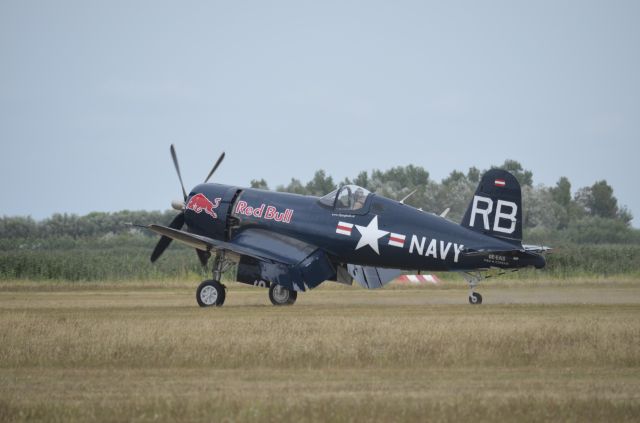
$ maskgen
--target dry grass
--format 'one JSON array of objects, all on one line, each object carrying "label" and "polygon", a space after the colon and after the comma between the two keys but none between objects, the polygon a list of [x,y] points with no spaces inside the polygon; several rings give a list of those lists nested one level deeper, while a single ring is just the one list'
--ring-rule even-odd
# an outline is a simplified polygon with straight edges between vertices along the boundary
[{"label": "dry grass", "polygon": [[[178,289],[193,290],[202,279],[202,275],[190,274],[187,278],[166,279],[133,280],[128,281],[116,280],[83,281],[0,279],[0,292],[33,291],[83,291],[106,290]],[[552,278],[547,273],[539,271],[523,271],[494,277],[483,280],[481,287],[517,288],[530,287],[536,288],[545,287],[578,287],[583,288],[592,287],[601,288],[605,285],[619,287],[636,287],[640,282],[638,277],[626,274],[605,276],[580,276],[561,278]],[[463,289],[467,286],[462,276],[455,272],[445,272],[437,274],[441,282],[437,285],[418,286],[392,283],[384,287],[385,291],[400,289],[404,291],[408,289],[431,290]],[[312,292],[348,290],[352,292],[353,287],[340,284],[325,283]],[[230,284],[235,291],[254,290],[252,286],[230,282],[224,282]]]},{"label": "dry grass", "polygon": [[265,290],[232,286],[223,309],[198,309],[191,288],[138,286],[124,290],[122,284],[86,290],[80,288],[48,291],[4,289],[0,294],[0,420],[84,421],[88,420],[189,421],[455,421],[463,420],[486,421],[637,421],[640,415],[640,284],[627,282],[585,286],[489,288],[482,291],[488,304],[475,308],[464,303],[466,291],[457,289],[397,289],[369,292],[353,288],[327,288],[301,295],[293,308],[270,307]]}]

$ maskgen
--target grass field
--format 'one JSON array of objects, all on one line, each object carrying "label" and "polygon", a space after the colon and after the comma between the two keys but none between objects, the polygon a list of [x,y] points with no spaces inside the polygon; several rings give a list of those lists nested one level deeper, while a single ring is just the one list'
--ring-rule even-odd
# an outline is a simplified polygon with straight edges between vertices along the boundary
[{"label": "grass field", "polygon": [[177,283],[55,283],[12,281],[0,283],[0,421],[340,421],[640,421],[640,280],[621,280],[493,282],[480,289],[486,302],[481,306],[468,306],[462,284],[445,283],[440,287],[395,287],[374,292],[331,284],[300,296],[294,307],[278,308],[270,306],[266,290],[230,284],[224,308],[202,310],[195,305],[194,286]]}]

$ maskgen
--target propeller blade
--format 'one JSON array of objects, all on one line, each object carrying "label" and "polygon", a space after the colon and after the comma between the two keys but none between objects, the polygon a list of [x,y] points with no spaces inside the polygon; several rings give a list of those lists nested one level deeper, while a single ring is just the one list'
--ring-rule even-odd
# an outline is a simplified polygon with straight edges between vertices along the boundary
[{"label": "propeller blade", "polygon": [[200,261],[200,262],[203,267],[207,265],[208,259],[210,258],[211,254],[210,252],[196,249],[196,252]]},{"label": "propeller blade", "polygon": [[[150,259],[152,263],[156,261],[163,253],[170,244],[172,240],[170,237],[162,236],[156,245],[153,251]],[[180,213],[173,219],[169,226],[174,229],[181,229],[184,224],[185,216],[184,218],[184,213]]]},{"label": "propeller blade", "polygon": [[186,202],[187,196],[187,195],[183,182],[175,150],[173,143],[170,148],[170,150],[174,164],[176,170],[178,175],[182,190],[184,199]]},{"label": "propeller blade", "polygon": [[204,182],[205,183],[207,182],[219,166],[223,160],[225,156],[225,155],[224,151],[220,156],[219,158],[206,178]]}]

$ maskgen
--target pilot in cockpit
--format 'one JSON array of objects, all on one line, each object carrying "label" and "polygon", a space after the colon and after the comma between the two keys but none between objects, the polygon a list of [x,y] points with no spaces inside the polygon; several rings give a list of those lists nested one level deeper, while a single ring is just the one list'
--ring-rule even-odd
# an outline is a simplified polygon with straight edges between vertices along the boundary
[{"label": "pilot in cockpit", "polygon": [[366,198],[366,197],[362,188],[358,188],[354,193],[354,197],[353,210],[357,210],[362,208],[364,205]]}]

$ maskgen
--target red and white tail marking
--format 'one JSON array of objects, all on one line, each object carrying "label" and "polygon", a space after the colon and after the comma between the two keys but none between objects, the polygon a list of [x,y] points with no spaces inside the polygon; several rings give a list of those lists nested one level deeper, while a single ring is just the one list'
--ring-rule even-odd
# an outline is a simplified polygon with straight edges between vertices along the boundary
[{"label": "red and white tail marking", "polygon": [[406,237],[406,235],[398,234],[394,233],[390,233],[388,245],[402,248],[404,245]]},{"label": "red and white tail marking", "polygon": [[435,275],[402,275],[396,279],[397,283],[405,284],[418,285],[427,283],[438,284],[441,282]]},{"label": "red and white tail marking", "polygon": [[353,225],[352,223],[343,222],[339,221],[337,225],[336,232],[336,233],[348,236],[350,236],[352,231]]}]

